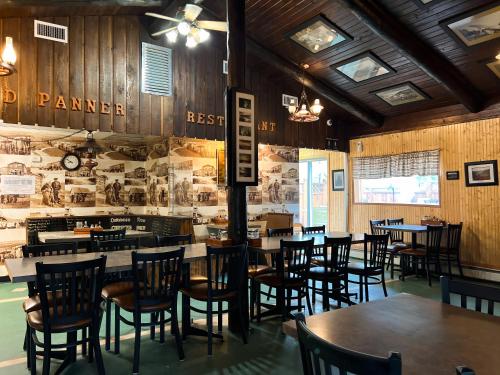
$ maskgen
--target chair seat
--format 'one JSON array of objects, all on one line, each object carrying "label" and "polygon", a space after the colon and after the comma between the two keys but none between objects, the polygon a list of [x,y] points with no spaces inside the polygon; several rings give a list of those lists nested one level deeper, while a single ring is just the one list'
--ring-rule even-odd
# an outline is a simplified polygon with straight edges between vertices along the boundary
[{"label": "chair seat", "polygon": [[271,272],[273,269],[273,268],[266,265],[250,265],[248,268],[248,276],[251,278],[256,277],[256,276],[267,272]]},{"label": "chair seat", "polygon": [[119,281],[117,282],[111,283],[103,287],[101,294],[104,299],[112,299],[120,295],[127,294],[133,292],[133,281]]},{"label": "chair seat", "polygon": [[[35,296],[27,298],[23,303],[23,310],[27,313],[41,309],[41,302],[40,298],[38,294],[35,295]],[[49,305],[53,303],[52,294],[53,293],[49,292],[47,293]],[[59,299],[62,295],[60,291],[57,291],[56,295]]]},{"label": "chair seat", "polygon": [[384,271],[383,270],[382,268],[378,267],[366,267],[365,269],[364,263],[349,263],[348,268],[347,266],[347,271],[349,274],[360,275],[374,275],[379,274]]},{"label": "chair seat", "polygon": [[[188,288],[181,288],[180,291],[187,296],[194,299],[204,301],[208,301],[208,284],[206,281],[205,283],[201,283],[193,285]],[[237,296],[237,291],[233,291],[212,297],[213,301],[225,301],[233,299]]]},{"label": "chair seat", "polygon": [[[82,319],[71,323],[63,324],[56,324],[51,326],[51,332],[55,333],[62,332],[66,332],[71,330],[75,330],[85,328],[91,324],[91,318],[87,319]],[[42,310],[40,309],[27,313],[27,321],[30,327],[38,331],[44,331],[43,322],[43,317]],[[50,309],[50,313],[53,314],[53,309]]]},{"label": "chair seat", "polygon": [[421,257],[425,257],[426,255],[426,251],[421,249],[404,249],[399,252],[399,254],[404,255],[414,256]]},{"label": "chair seat", "polygon": [[[135,308],[135,298],[134,293],[129,293],[125,294],[119,295],[113,298],[113,302],[121,308],[129,312],[133,312]],[[153,312],[164,311],[169,309],[172,305],[171,301],[167,302],[145,306],[140,306],[141,313],[149,313]]]},{"label": "chair seat", "polygon": [[281,276],[274,272],[260,275],[255,278],[258,282],[268,285],[272,287],[280,287],[282,286],[290,288],[299,287],[303,286],[304,282],[303,280],[291,279],[285,279],[283,286],[282,284],[282,280]]},{"label": "chair seat", "polygon": [[309,274],[309,278],[315,280],[327,280],[325,279],[336,280],[340,279],[346,274],[343,274],[339,272],[326,270],[324,267],[312,267],[310,270]]},{"label": "chair seat", "polygon": [[408,244],[399,242],[395,242],[397,243],[393,243],[387,246],[387,251],[393,253],[397,253],[404,249],[408,249],[410,247]]}]

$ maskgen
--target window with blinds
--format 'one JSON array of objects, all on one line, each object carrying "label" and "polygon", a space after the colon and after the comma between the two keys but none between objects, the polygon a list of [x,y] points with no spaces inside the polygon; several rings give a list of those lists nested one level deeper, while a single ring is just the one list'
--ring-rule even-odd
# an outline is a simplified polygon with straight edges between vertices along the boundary
[{"label": "window with blinds", "polygon": [[352,169],[354,188],[354,199],[356,203],[372,203],[429,205],[434,206],[439,205],[439,150],[417,152],[373,157],[353,158]]},{"label": "window with blinds", "polygon": [[172,50],[168,48],[142,42],[142,64],[141,91],[144,93],[163,96],[172,96]]}]

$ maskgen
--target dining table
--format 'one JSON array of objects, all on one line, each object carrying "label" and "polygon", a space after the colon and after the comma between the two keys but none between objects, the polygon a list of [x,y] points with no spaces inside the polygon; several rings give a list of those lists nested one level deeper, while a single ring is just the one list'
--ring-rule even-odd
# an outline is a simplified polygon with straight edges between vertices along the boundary
[{"label": "dining table", "polygon": [[416,249],[418,247],[417,240],[417,235],[420,233],[425,233],[427,230],[427,226],[423,225],[407,224],[397,224],[395,225],[382,225],[378,227],[387,231],[393,231],[406,232],[411,233],[411,245],[412,249]]},{"label": "dining table", "polygon": [[[408,375],[426,374],[439,375],[454,374],[457,366],[466,366],[473,369],[476,374],[499,374],[500,358],[496,349],[500,347],[500,317],[490,315],[453,306],[437,301],[405,293],[402,293],[391,297],[318,314],[306,318],[306,325],[315,335],[328,342],[347,349],[382,357],[387,357],[391,351],[401,353],[403,374]],[[292,320],[284,323],[282,327],[285,334],[297,338],[296,322]]]}]

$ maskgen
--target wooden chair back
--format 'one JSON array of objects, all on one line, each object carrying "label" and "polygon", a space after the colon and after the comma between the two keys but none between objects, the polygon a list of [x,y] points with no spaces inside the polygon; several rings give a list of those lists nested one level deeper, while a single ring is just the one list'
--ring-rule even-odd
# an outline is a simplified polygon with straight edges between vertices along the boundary
[{"label": "wooden chair back", "polygon": [[[36,285],[40,297],[43,320],[44,332],[52,332],[53,325],[64,326],[70,326],[80,321],[85,320],[97,319],[99,315],[101,298],[101,291],[104,278],[106,259],[105,255],[98,258],[86,261],[58,264],[45,264],[41,262],[36,262]],[[51,298],[48,296],[54,296],[57,292],[58,298]]]},{"label": "wooden chair back", "polygon": [[324,240],[323,263],[324,267],[327,272],[342,274],[346,273],[349,261],[351,243],[352,241],[352,235],[342,238],[330,238],[325,236]]},{"label": "wooden chair back", "polygon": [[[390,235],[390,239],[391,243],[400,243],[404,242],[404,232],[391,230],[389,233]],[[396,219],[387,219],[387,225],[403,225],[404,223],[404,219],[402,218],[398,218]]]},{"label": "wooden chair back", "polygon": [[161,236],[159,235],[155,236],[156,244],[157,247],[168,246],[177,246],[189,244],[192,244],[192,235],[190,234],[184,234],[186,235],[181,235]]},{"label": "wooden chair back", "polygon": [[319,234],[324,233],[326,232],[325,227],[325,225],[321,225],[323,226],[318,226],[302,227],[302,234]]},{"label": "wooden chair back", "polygon": [[429,226],[428,224],[426,234],[426,255],[430,261],[439,259],[441,246],[441,241],[443,229],[443,226],[439,225],[440,226]]},{"label": "wooden chair back", "polygon": [[387,247],[389,239],[389,234],[379,234],[371,235],[365,233],[364,238],[364,264],[365,268],[379,268],[383,269],[385,265],[386,254],[387,252]]},{"label": "wooden chair back", "polygon": [[57,255],[77,254],[77,242],[69,242],[67,243],[42,244],[34,245],[23,245],[22,247],[23,257],[27,258],[30,257],[36,257]]},{"label": "wooden chair back", "polygon": [[290,236],[294,235],[293,234],[293,227],[288,227],[286,228],[268,228],[267,231],[268,237]]},{"label": "wooden chair back", "polygon": [[474,309],[478,312],[483,312],[483,302],[485,302],[487,308],[486,313],[493,316],[495,312],[495,303],[500,304],[500,288],[494,286],[481,284],[462,280],[451,280],[447,277],[441,276],[440,280],[441,284],[442,302],[447,304],[451,304],[451,294],[455,294],[460,296],[460,307],[464,308],[468,308],[468,298],[474,302]]},{"label": "wooden chair back", "polygon": [[385,219],[381,220],[376,219],[374,220],[370,220],[370,226],[371,234],[384,234],[387,232],[383,229],[379,227],[386,224],[386,223]]},{"label": "wooden chair back", "polygon": [[314,244],[314,238],[309,240],[299,241],[292,241],[280,240],[280,251],[277,255],[276,260],[276,269],[277,273],[281,278],[282,282],[291,282],[298,281],[306,283],[310,267]]},{"label": "wooden chair back", "polygon": [[153,306],[170,303],[175,304],[177,301],[177,296],[180,285],[180,280],[185,249],[182,246],[179,250],[156,253],[139,253],[135,251],[132,252],[132,271],[134,287],[135,305],[136,312],[140,312],[143,307]]},{"label": "wooden chair back", "polygon": [[233,293],[239,293],[240,288],[243,281],[243,276],[248,265],[248,261],[247,244],[239,245],[218,248],[207,246],[207,256],[206,260],[207,268],[208,296],[209,300],[218,297],[223,297]]},{"label": "wooden chair back", "polygon": [[459,254],[461,241],[461,235],[463,224],[461,221],[459,224],[448,224],[447,231],[447,248],[446,246],[447,251],[451,254]]},{"label": "wooden chair back", "polygon": [[124,228],[122,229],[114,230],[92,231],[91,229],[90,236],[91,242],[99,241],[116,240],[124,239],[125,237],[126,229]]},{"label": "wooden chair back", "polygon": [[296,324],[304,375],[330,375],[336,373],[343,375],[349,374],[364,375],[402,375],[402,361],[400,353],[394,352],[390,352],[387,358],[375,356],[347,349],[328,342],[319,337],[309,330],[306,325],[304,315],[300,313],[296,317]]},{"label": "wooden chair back", "polygon": [[110,252],[124,250],[137,250],[139,247],[139,239],[137,238],[131,239],[127,239],[122,239],[98,240],[94,242],[94,251],[99,252]]}]

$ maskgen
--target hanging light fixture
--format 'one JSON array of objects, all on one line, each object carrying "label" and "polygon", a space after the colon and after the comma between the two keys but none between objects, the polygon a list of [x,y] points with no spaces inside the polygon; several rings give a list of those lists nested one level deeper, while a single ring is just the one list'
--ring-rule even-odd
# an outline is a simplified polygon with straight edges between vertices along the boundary
[{"label": "hanging light fixture", "polygon": [[13,41],[12,37],[6,37],[5,46],[2,52],[0,60],[0,76],[7,76],[12,74],[17,71],[14,67],[17,59],[16,53],[13,46]]},{"label": "hanging light fixture", "polygon": [[315,99],[312,106],[309,105],[304,83],[305,77],[305,70],[309,68],[309,65],[303,63],[302,68],[302,90],[300,98],[298,104],[293,100],[289,103],[288,110],[290,114],[289,120],[296,122],[313,122],[319,120],[319,116],[324,107],[320,103],[319,99]]}]

